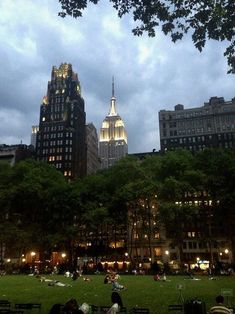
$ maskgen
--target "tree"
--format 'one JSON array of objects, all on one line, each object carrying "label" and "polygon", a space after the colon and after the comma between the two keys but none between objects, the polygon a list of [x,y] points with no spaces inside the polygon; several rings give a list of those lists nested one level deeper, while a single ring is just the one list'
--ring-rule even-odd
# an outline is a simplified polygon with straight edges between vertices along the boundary
[{"label": "tree", "polygon": [[[235,182],[235,154],[234,150],[227,149],[225,150],[220,149],[214,150],[210,148],[199,153],[196,157],[196,162],[195,164],[196,168],[204,172],[205,176],[204,182],[204,186],[210,197],[211,202],[212,202],[210,207],[209,205],[207,211],[210,216],[208,227],[210,228],[209,233],[212,239],[215,237],[226,237],[231,246],[233,259],[235,255],[235,214],[234,210],[235,202],[235,188],[234,190]],[[212,223],[217,228],[211,228]],[[224,231],[224,226],[226,226],[226,234]]]},{"label": "tree", "polygon": [[[170,0],[146,0],[142,1],[136,0],[109,0],[117,11],[119,18],[126,14],[132,14],[133,18],[137,25],[133,30],[134,35],[141,36],[145,31],[151,37],[156,36],[156,27],[161,27],[162,32],[166,35],[170,35],[173,42],[182,39],[185,34],[189,32],[192,34],[192,40],[196,48],[201,52],[208,38],[219,41],[227,41],[229,44],[224,54],[227,58],[228,64],[230,68],[228,73],[235,73],[235,29],[234,25],[235,15],[235,4],[234,0]],[[82,12],[87,6],[89,2],[97,4],[100,0],[60,0],[62,11],[58,14],[63,17],[69,15],[76,18],[82,16]]]}]

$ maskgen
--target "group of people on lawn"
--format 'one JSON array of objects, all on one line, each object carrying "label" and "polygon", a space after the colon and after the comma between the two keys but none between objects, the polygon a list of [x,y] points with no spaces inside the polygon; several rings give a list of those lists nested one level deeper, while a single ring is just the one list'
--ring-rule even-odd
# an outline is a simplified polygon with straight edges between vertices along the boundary
[{"label": "group of people on lawn", "polygon": [[[91,313],[91,311],[90,307],[87,303],[83,303],[80,307],[76,299],[71,299],[64,305],[58,304],[54,304],[51,309],[49,314],[87,314]],[[107,314],[114,314],[118,313],[123,306],[122,300],[120,294],[119,296],[118,292],[114,291],[111,295],[111,299],[112,305],[107,312]]]},{"label": "group of people on lawn", "polygon": [[[87,314],[91,313],[90,311],[90,307],[87,303],[83,303],[80,307],[78,304],[76,300],[77,299],[70,299],[63,307],[61,304],[57,304],[53,305],[51,309],[49,314]],[[224,296],[220,295],[216,297],[216,305],[211,307],[209,314],[231,314],[234,312],[233,311],[224,305]],[[111,295],[111,299],[112,305],[107,312],[107,314],[114,314],[119,313],[119,312],[123,306],[123,303],[121,297],[118,292],[114,291],[113,291]]]}]

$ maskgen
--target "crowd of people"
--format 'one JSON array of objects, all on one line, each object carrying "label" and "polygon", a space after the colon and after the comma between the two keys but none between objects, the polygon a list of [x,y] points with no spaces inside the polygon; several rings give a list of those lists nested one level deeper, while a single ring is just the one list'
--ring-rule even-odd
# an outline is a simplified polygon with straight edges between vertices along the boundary
[{"label": "crowd of people", "polygon": [[[123,306],[122,298],[118,292],[127,288],[119,283],[120,275],[116,271],[109,269],[106,274],[104,278],[104,284],[110,284],[112,287],[111,300],[112,304],[106,314],[113,314],[118,313]],[[92,313],[91,308],[87,303],[78,304],[76,299],[72,298],[63,305],[58,303],[53,305],[49,313],[50,314],[88,314]],[[216,297],[216,304],[209,310],[208,314],[229,314],[234,313],[228,307],[224,305],[224,296],[220,295]],[[51,279],[38,275],[35,276],[42,282],[46,282],[49,286],[72,287],[72,284],[64,283],[60,281]],[[64,275],[65,277],[70,278],[74,281],[80,278],[84,281],[91,281],[91,278],[83,275],[82,271],[75,271],[71,273],[67,270]],[[161,281],[165,282],[168,281],[165,273],[158,273],[153,276],[154,281]],[[187,278],[196,280],[192,272],[187,272]],[[206,314],[206,310],[202,310],[199,314]],[[187,314],[186,311],[185,309],[185,314]]]},{"label": "crowd of people", "polygon": [[[73,299],[68,300],[65,305],[60,304],[58,303],[53,305],[50,310],[49,314],[87,314],[91,313],[91,307],[86,303],[79,305],[76,299],[72,298]],[[111,300],[112,304],[107,312],[107,314],[114,314],[118,313],[123,306],[123,303],[121,297],[118,293],[119,292],[114,291],[111,295]]]},{"label": "crowd of people", "polygon": [[[67,301],[65,305],[59,304],[54,304],[50,310],[49,314],[87,314],[91,313],[91,307],[86,303],[84,303],[80,305],[78,304],[77,300],[72,298],[68,301]],[[231,314],[233,313],[232,309],[231,309],[224,305],[224,298],[222,295],[218,295],[215,300],[216,300],[216,305],[212,306],[209,311],[208,314]],[[111,302],[112,304],[106,313],[109,314],[114,314],[119,313],[122,308],[123,308],[123,304],[122,299],[119,293],[115,291],[113,291],[111,295]],[[198,314],[206,314],[206,310],[205,308],[201,307],[201,309],[197,308]],[[186,308],[185,310],[185,314],[187,312]],[[189,310],[193,313],[192,309]]]}]

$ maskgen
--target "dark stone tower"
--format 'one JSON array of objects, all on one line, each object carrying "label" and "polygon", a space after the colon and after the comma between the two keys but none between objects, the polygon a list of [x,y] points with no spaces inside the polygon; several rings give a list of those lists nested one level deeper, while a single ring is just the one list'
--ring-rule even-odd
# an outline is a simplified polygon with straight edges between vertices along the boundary
[{"label": "dark stone tower", "polygon": [[37,142],[36,147],[37,159],[51,164],[63,173],[67,177],[71,180],[77,177],[83,177],[86,173],[86,115],[84,109],[84,101],[81,95],[81,89],[77,74],[73,72],[71,64],[64,63],[57,68],[53,66],[51,75],[51,79],[48,83],[47,95],[43,98],[43,102],[40,109],[40,113],[39,130],[37,134]]}]

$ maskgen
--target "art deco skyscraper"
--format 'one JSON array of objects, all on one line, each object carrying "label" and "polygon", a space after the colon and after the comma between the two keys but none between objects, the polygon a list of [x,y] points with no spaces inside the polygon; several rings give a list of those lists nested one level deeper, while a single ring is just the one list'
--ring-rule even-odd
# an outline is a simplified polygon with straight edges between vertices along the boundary
[{"label": "art deco skyscraper", "polygon": [[127,139],[127,135],[124,123],[121,117],[117,114],[116,107],[116,98],[114,92],[114,79],[112,85],[112,95],[110,103],[110,109],[108,114],[103,121],[102,126],[100,130],[99,151],[99,155],[101,160],[101,169],[109,168],[118,160],[127,155],[128,151]]},{"label": "art deco skyscraper", "polygon": [[65,175],[69,179],[73,179],[77,177],[81,177],[86,174],[86,115],[84,109],[84,101],[81,95],[81,89],[77,74],[73,72],[72,65],[65,63],[57,67],[53,66],[51,75],[51,79],[48,83],[47,95],[43,99],[43,103],[40,109],[40,113],[39,130],[37,134],[37,142],[36,147],[37,159],[43,161],[47,162],[53,165]]}]

